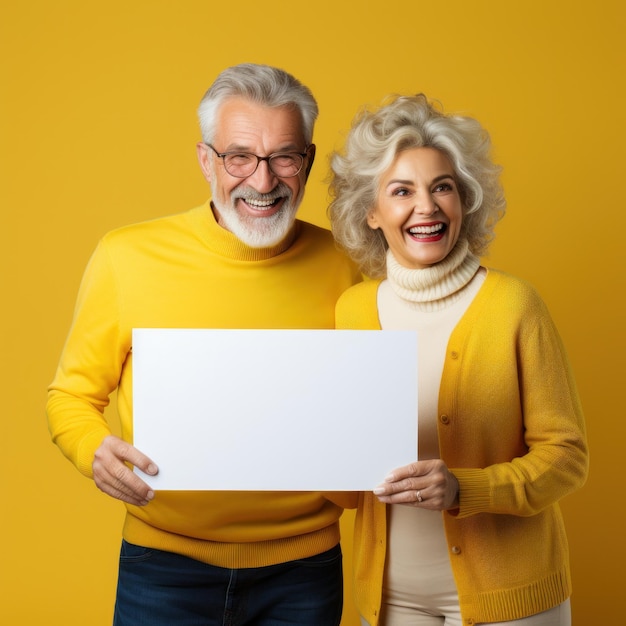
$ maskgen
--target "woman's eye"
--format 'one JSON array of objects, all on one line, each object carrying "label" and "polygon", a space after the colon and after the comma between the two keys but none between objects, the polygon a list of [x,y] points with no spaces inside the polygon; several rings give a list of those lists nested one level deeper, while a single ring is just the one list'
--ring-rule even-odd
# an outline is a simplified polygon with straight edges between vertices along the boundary
[{"label": "woman's eye", "polygon": [[452,191],[453,187],[451,183],[440,183],[435,187],[433,191],[435,192],[439,192]]},{"label": "woman's eye", "polygon": [[409,194],[409,190],[405,188],[397,188],[393,190],[392,195],[397,196],[405,196]]}]

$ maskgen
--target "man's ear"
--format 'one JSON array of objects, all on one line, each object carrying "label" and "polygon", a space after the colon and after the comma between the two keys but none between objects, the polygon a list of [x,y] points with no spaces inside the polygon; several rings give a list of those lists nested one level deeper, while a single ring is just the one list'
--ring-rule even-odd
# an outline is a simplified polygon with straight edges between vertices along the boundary
[{"label": "man's ear", "polygon": [[308,158],[308,162],[305,171],[305,181],[307,180],[313,164],[315,157],[316,152],[316,148],[315,144],[311,144],[307,150]]},{"label": "man's ear", "polygon": [[209,150],[205,143],[199,141],[196,145],[197,155],[201,170],[205,178],[209,184],[212,182],[212,170],[210,162],[211,155],[209,154]]}]

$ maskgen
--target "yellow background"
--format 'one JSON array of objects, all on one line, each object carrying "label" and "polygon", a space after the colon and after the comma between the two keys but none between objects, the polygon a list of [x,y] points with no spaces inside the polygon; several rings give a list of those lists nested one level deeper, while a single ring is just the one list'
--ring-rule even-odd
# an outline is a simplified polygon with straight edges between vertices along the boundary
[{"label": "yellow background", "polygon": [[[624,268],[625,24],[622,0],[516,1],[299,1],[87,0],[4,2],[0,11],[0,165],[3,417],[0,462],[1,494],[0,623],[15,625],[104,626],[110,624],[123,508],[81,477],[49,441],[44,417],[45,389],[52,376],[70,321],[78,283],[89,255],[101,235],[116,226],[187,209],[203,202],[209,192],[196,164],[196,104],[222,67],[246,60],[284,66],[312,88],[322,109],[315,135],[318,153],[301,216],[325,226],[327,153],[338,145],[356,110],[364,103],[378,103],[387,92],[426,92],[448,108],[478,117],[491,131],[498,161],[504,165],[509,208],[487,263],[532,281],[547,302],[567,344],[586,411],[592,455],[591,475],[586,487],[563,501],[572,552],[574,625],[617,624],[623,620],[624,504],[622,463],[626,438],[623,394],[625,341]],[[347,589],[346,626],[357,625]]]}]

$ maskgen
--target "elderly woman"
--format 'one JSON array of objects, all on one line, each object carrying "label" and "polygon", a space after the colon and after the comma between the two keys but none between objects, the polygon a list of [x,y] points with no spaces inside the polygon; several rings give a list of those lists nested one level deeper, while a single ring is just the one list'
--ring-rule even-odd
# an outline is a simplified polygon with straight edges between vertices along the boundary
[{"label": "elderly woman", "polygon": [[343,151],[332,156],[330,219],[336,240],[372,279],[347,290],[336,306],[338,329],[414,329],[418,332],[419,358],[418,402],[419,460],[391,472],[373,493],[359,493],[355,532],[355,594],[361,616],[367,625],[462,625],[485,623],[562,626],[570,624],[571,582],[567,542],[558,500],[583,485],[589,465],[582,410],[563,345],[544,303],[529,285],[509,275],[482,266],[479,257],[486,252],[495,224],[504,212],[505,202],[499,179],[500,169],[490,161],[490,139],[479,123],[471,118],[443,113],[422,95],[395,98],[375,112],[363,112],[354,122]]}]

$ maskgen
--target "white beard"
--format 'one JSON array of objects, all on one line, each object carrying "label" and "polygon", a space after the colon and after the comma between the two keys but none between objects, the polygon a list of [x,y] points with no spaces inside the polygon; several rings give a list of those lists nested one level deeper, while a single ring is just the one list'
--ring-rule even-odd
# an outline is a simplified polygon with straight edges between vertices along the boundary
[{"label": "white beard", "polygon": [[[224,203],[213,199],[213,203],[219,215],[219,223],[249,247],[259,248],[270,247],[284,239],[294,224],[296,213],[304,192],[303,186],[294,202],[290,188],[280,183],[270,194],[260,194],[250,187],[238,187],[230,194],[230,202]],[[284,197],[283,205],[279,211],[270,217],[256,217],[241,214],[237,211],[236,202],[238,198],[253,198],[261,200],[273,199]]]}]

